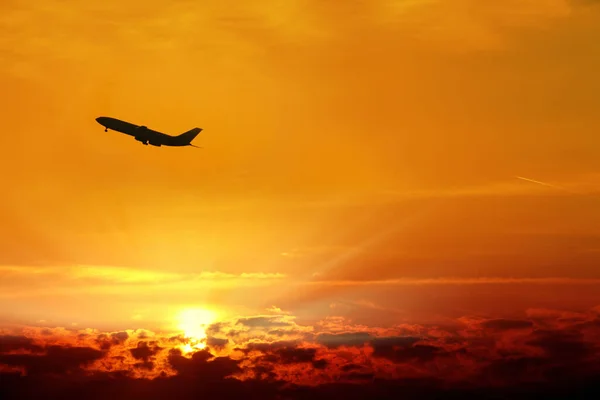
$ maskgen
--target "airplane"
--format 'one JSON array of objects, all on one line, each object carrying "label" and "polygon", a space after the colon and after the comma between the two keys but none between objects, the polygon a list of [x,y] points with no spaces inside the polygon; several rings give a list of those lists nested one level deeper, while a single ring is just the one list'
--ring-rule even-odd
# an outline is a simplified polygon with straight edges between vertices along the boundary
[{"label": "airplane", "polygon": [[105,133],[109,129],[129,135],[134,137],[136,141],[139,141],[145,145],[149,144],[157,147],[164,146],[186,146],[199,147],[190,143],[202,130],[201,128],[194,128],[177,136],[173,136],[150,129],[145,126],[140,126],[114,118],[101,116],[95,119],[98,123],[105,127]]}]

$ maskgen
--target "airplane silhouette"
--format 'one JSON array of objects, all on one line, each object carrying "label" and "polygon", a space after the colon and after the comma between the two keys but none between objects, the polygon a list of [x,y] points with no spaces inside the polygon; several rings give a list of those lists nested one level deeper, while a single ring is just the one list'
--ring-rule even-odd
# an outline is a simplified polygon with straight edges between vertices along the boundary
[{"label": "airplane silhouette", "polygon": [[108,117],[99,117],[95,120],[100,124],[105,127],[105,133],[109,129],[133,136],[136,140],[141,142],[145,145],[149,144],[157,147],[164,146],[186,146],[199,147],[190,143],[202,130],[201,128],[194,128],[186,132],[176,136],[172,136],[167,134],[152,130],[144,126],[140,126],[114,118]]}]

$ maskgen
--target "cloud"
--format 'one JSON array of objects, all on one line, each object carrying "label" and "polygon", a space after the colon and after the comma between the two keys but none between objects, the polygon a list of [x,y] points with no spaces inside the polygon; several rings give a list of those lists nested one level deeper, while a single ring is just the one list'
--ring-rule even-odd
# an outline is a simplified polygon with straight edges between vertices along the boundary
[{"label": "cloud", "polygon": [[366,332],[351,332],[353,333],[348,333],[330,334],[326,333],[320,334],[316,336],[316,342],[329,348],[337,348],[341,346],[357,346],[362,345],[368,342],[372,337],[370,333]]},{"label": "cloud", "polygon": [[20,350],[38,352],[42,350],[42,348],[34,344],[33,339],[21,336],[3,335],[5,336],[0,336],[0,354],[9,353],[16,350]]},{"label": "cloud", "polygon": [[255,272],[234,274],[217,271],[204,271],[196,273],[166,272],[125,267],[107,266],[89,266],[85,265],[75,267],[53,266],[40,267],[28,266],[0,266],[0,275],[4,278],[0,287],[4,288],[0,296],[10,298],[22,296],[63,293],[67,291],[74,293],[80,292],[89,293],[122,293],[125,288],[133,291],[151,287],[159,287],[165,291],[170,290],[174,291],[189,290],[205,287],[241,287],[246,286],[269,285],[274,280],[284,279],[287,275],[280,273],[269,273]]},{"label": "cloud", "polygon": [[305,283],[311,285],[338,286],[356,286],[379,285],[396,285],[400,286],[407,285],[493,285],[524,284],[547,285],[596,285],[600,284],[600,279],[596,279],[592,278],[588,279],[568,278],[520,278],[485,277],[481,278],[438,278],[416,279],[412,278],[396,279],[372,280],[316,280]]},{"label": "cloud", "polygon": [[237,323],[251,328],[261,327],[260,328],[285,327],[290,326],[290,322],[286,321],[279,317],[252,317],[250,318],[242,318],[237,321]]},{"label": "cloud", "polygon": [[59,275],[78,280],[88,279],[116,283],[164,283],[175,282],[184,280],[189,281],[213,281],[239,279],[278,279],[285,278],[286,274],[276,273],[266,273],[256,272],[235,274],[216,271],[205,271],[198,273],[184,273],[166,272],[131,268],[127,267],[103,266],[51,267],[0,266],[0,273],[19,275]]},{"label": "cloud", "polygon": [[274,306],[272,306],[266,309],[266,311],[267,311],[274,314],[290,314],[290,312],[282,310],[281,308]]},{"label": "cloud", "polygon": [[213,334],[225,334],[239,328],[251,328],[244,337],[238,336],[236,345],[231,347],[228,339],[209,338],[207,348],[184,352],[186,339],[166,333],[139,331],[106,332],[26,327],[0,336],[0,393],[13,396],[40,395],[53,396],[77,387],[77,393],[118,393],[142,391],[150,399],[177,393],[183,398],[191,398],[198,393],[216,389],[225,397],[249,392],[262,398],[284,397],[295,398],[311,393],[315,398],[326,397],[335,386],[336,397],[348,392],[373,398],[383,387],[391,398],[409,390],[423,397],[456,394],[473,395],[493,391],[516,390],[526,384],[539,395],[565,389],[572,383],[598,389],[589,382],[600,377],[600,336],[586,334],[590,322],[598,323],[598,313],[593,309],[576,313],[586,316],[588,325],[581,324],[582,319],[572,319],[550,327],[539,320],[560,320],[562,312],[529,313],[537,318],[512,319],[464,317],[455,321],[453,330],[430,325],[388,328],[357,326],[340,317],[312,326],[300,326],[291,320],[279,328],[296,328],[298,334],[296,340],[283,340],[269,333],[277,317],[249,316],[213,324],[210,330]]},{"label": "cloud", "polygon": [[491,329],[500,330],[526,329],[533,327],[533,322],[525,320],[519,320],[497,319],[493,319],[491,320],[487,320],[481,323],[482,327]]},{"label": "cloud", "polygon": [[73,347],[54,345],[45,347],[45,354],[4,354],[0,355],[0,364],[4,364],[10,366],[17,366],[25,368],[28,374],[33,375],[57,375],[76,372],[82,372],[81,368],[103,357],[105,353],[97,349],[86,347]]}]

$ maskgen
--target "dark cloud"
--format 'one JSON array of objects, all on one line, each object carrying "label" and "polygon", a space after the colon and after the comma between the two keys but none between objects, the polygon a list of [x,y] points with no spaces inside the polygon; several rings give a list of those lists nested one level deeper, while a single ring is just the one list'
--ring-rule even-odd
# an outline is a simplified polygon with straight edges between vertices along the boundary
[{"label": "dark cloud", "polygon": [[[335,326],[330,323],[325,333],[312,326],[315,339],[265,341],[270,327],[228,350],[227,339],[208,337],[208,348],[183,354],[183,338],[148,334],[143,341],[135,334],[109,333],[83,336],[76,332],[70,336],[60,329],[51,335],[40,330],[33,334],[0,336],[0,399],[42,398],[84,398],[88,399],[121,398],[143,398],[147,399],[180,398],[334,399],[393,398],[530,398],[534,397],[555,398],[593,398],[600,388],[600,336],[594,335],[597,313],[579,313],[577,318],[564,318],[567,314],[550,310],[544,313],[545,324],[540,326],[537,319],[497,319],[481,320],[466,317],[456,321],[455,326],[465,326],[465,330],[423,325],[413,328],[419,335],[406,335],[406,328],[391,329],[369,328],[354,332],[344,321]],[[259,317],[242,319],[251,324],[269,324],[270,319]],[[219,327],[219,334],[225,334],[237,324]]]},{"label": "dark cloud", "polygon": [[497,319],[493,319],[482,322],[482,327],[490,329],[499,330],[525,329],[533,327],[533,321],[521,320]]},{"label": "dark cloud", "polygon": [[544,330],[534,332],[532,339],[528,343],[528,344],[542,348],[545,352],[547,358],[559,360],[563,363],[582,360],[594,353],[594,348],[595,344],[585,342],[582,334],[576,331],[562,330]]},{"label": "dark cloud", "polygon": [[320,359],[316,360],[312,360],[312,364],[313,368],[318,369],[325,369],[328,365],[329,364],[327,360],[325,359]]},{"label": "dark cloud", "polygon": [[0,364],[23,367],[26,369],[28,374],[36,375],[47,374],[62,374],[79,370],[80,367],[99,359],[104,356],[104,352],[92,348],[84,347],[65,347],[54,345],[46,348],[46,354],[42,355],[22,354],[6,354],[0,355]]},{"label": "dark cloud", "polygon": [[595,319],[575,324],[581,329],[584,330],[590,330],[599,331],[599,335],[600,333],[600,318],[595,318]]},{"label": "dark cloud", "polygon": [[362,366],[355,364],[347,364],[343,366],[340,369],[345,372],[348,372],[356,370],[360,370],[362,367]]},{"label": "dark cloud", "polygon": [[240,361],[234,360],[228,357],[214,357],[209,351],[205,350],[199,351],[193,354],[190,359],[182,355],[181,351],[172,349],[169,353],[169,363],[177,372],[181,376],[186,376],[200,378],[204,381],[212,382],[222,380],[242,371],[239,365]]},{"label": "dark cloud", "polygon": [[119,345],[125,342],[129,338],[129,334],[126,332],[116,332],[109,334],[101,334],[96,338],[96,342],[100,345],[101,349],[108,350],[112,346]]},{"label": "dark cloud", "polygon": [[220,348],[222,348],[226,346],[229,342],[230,341],[226,338],[207,337],[206,342],[209,347]]},{"label": "dark cloud", "polygon": [[230,329],[230,324],[226,322],[219,322],[209,325],[206,329],[206,334],[209,336],[213,336],[224,333],[229,327]]},{"label": "dark cloud", "polygon": [[4,335],[0,337],[0,354],[8,353],[12,351],[19,350],[23,350],[35,352],[43,351],[41,347],[34,344],[34,341],[30,338],[19,336]]},{"label": "dark cloud", "polygon": [[292,347],[296,346],[301,342],[297,341],[274,341],[276,342],[262,343],[249,343],[243,351],[259,351],[264,353],[276,351],[280,349]]},{"label": "dark cloud", "polygon": [[130,349],[130,352],[134,358],[143,360],[144,362],[148,362],[149,359],[154,356],[156,353],[162,349],[155,344],[152,344],[149,346],[148,342],[140,341],[135,349]]},{"label": "dark cloud", "polygon": [[431,358],[438,349],[431,346],[422,345],[413,347],[417,342],[423,340],[419,338],[407,336],[403,337],[381,337],[373,339],[370,343],[374,350],[373,355],[375,357],[385,358],[397,362],[403,362],[408,361],[412,358],[421,356],[424,358]]},{"label": "dark cloud", "polygon": [[261,328],[282,327],[291,326],[292,324],[286,321],[281,321],[279,316],[274,317],[260,317],[242,318],[238,320],[237,324],[243,325],[252,328]]},{"label": "dark cloud", "polygon": [[330,348],[336,348],[342,346],[361,346],[368,342],[372,337],[371,333],[365,332],[354,332],[350,333],[330,334],[327,333],[321,334],[316,337],[316,342]]},{"label": "dark cloud", "polygon": [[388,359],[396,363],[403,363],[415,360],[422,361],[430,361],[437,357],[441,357],[447,353],[444,349],[439,347],[425,344],[408,344],[409,340],[403,341],[397,340],[399,341],[388,341],[384,344],[372,344],[375,350],[373,354],[374,357],[380,357]]},{"label": "dark cloud", "polygon": [[283,364],[298,363],[312,363],[315,359],[317,349],[313,348],[283,348],[276,351],[275,354],[280,358],[277,360]]},{"label": "dark cloud", "polygon": [[511,384],[523,380],[527,380],[531,382],[540,382],[542,378],[541,369],[545,363],[545,359],[538,357],[517,357],[511,358],[507,357],[493,361],[488,365],[483,368],[481,378],[488,381],[499,382],[506,384]]},{"label": "dark cloud", "polygon": [[345,378],[352,381],[373,380],[376,376],[372,373],[367,373],[353,372],[346,375]]}]

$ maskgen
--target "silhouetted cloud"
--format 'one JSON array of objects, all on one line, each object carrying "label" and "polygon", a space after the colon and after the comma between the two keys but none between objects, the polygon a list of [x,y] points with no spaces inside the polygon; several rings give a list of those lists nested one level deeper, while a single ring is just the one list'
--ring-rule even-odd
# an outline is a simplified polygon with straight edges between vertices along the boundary
[{"label": "silhouetted cloud", "polygon": [[101,358],[106,354],[102,351],[87,347],[66,347],[54,345],[46,347],[44,355],[34,354],[4,354],[0,355],[0,364],[5,364],[11,366],[21,366],[25,368],[28,374],[35,375],[54,375],[76,372],[83,366]]},{"label": "silhouetted cloud", "polygon": [[222,338],[208,337],[207,340],[207,344],[209,347],[213,347],[218,348],[226,346],[229,342],[230,341],[226,338]]},{"label": "silhouetted cloud", "polygon": [[251,318],[243,318],[239,319],[237,323],[249,327],[279,327],[290,326],[290,323],[286,321],[282,321],[277,317],[253,317]]},{"label": "silhouetted cloud", "polygon": [[330,348],[336,348],[340,346],[357,346],[362,345],[368,342],[372,337],[370,333],[366,332],[353,332],[351,333],[327,334],[329,333],[319,334],[316,338],[316,342]]},{"label": "silhouetted cloud", "polygon": [[0,338],[0,354],[9,353],[16,350],[22,350],[34,352],[38,352],[43,351],[41,347],[34,344],[34,339],[21,336],[7,335],[2,335]]},{"label": "silhouetted cloud", "polygon": [[[452,329],[426,325],[412,326],[410,330],[421,334],[406,334],[408,327],[387,328],[359,327],[344,319],[330,319],[309,328],[290,321],[285,322],[308,334],[293,340],[278,340],[279,336],[269,336],[271,326],[276,320],[262,316],[251,316],[214,324],[210,329],[221,334],[249,325],[251,329],[244,337],[236,335],[237,345],[232,347],[228,339],[208,337],[206,349],[187,351],[185,338],[146,331],[100,332],[31,327],[0,336],[0,395],[4,398],[71,396],[102,398],[110,393],[118,398],[130,392],[148,399],[171,397],[192,398],[203,393],[218,393],[221,398],[232,396],[304,398],[323,398],[329,396],[343,398],[415,396],[425,398],[446,395],[485,396],[494,391],[509,394],[528,386],[527,394],[568,393],[569,385],[576,384],[590,391],[599,389],[592,379],[600,379],[600,336],[592,334],[598,330],[596,309],[578,312],[550,310],[527,313],[535,318],[513,319],[481,319],[466,317],[456,320]],[[560,321],[568,313],[579,317]]]},{"label": "silhouetted cloud", "polygon": [[533,327],[533,322],[525,320],[519,320],[497,319],[490,320],[484,321],[481,325],[486,328],[498,330],[524,329]]}]

